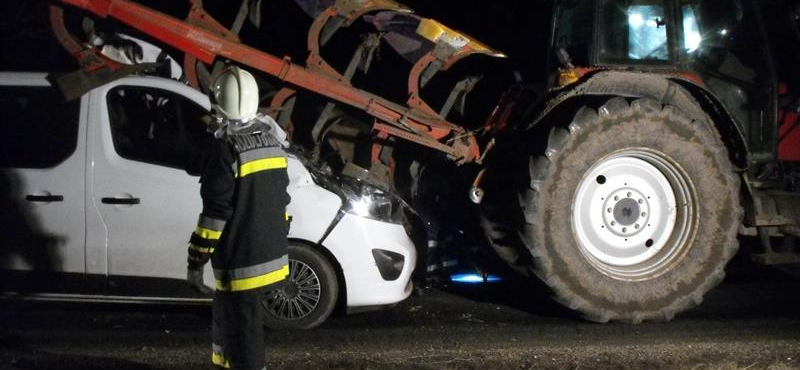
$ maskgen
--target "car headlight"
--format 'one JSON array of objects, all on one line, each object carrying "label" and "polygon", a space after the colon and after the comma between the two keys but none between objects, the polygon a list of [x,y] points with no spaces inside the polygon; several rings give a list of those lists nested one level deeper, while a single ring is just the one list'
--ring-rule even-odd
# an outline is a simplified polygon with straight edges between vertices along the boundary
[{"label": "car headlight", "polygon": [[414,213],[412,209],[396,194],[382,189],[377,186],[350,176],[333,174],[328,166],[309,160],[305,154],[296,148],[286,150],[294,157],[298,159],[309,172],[314,182],[321,187],[338,195],[342,200],[343,204],[342,208],[345,212],[370,219],[396,224],[404,224],[406,220],[406,212]]},{"label": "car headlight", "polygon": [[404,201],[394,194],[362,181],[344,176],[341,179],[341,190],[345,199],[344,210],[348,213],[371,219],[389,223],[399,224],[403,224],[405,220],[405,216],[403,210],[407,207]]}]

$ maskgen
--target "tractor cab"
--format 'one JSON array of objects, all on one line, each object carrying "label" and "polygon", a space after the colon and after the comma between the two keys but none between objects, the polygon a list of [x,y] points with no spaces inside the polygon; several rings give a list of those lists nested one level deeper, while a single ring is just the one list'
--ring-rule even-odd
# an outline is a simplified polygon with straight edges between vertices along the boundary
[{"label": "tractor cab", "polygon": [[[663,74],[707,95],[729,116],[742,136],[750,162],[764,163],[778,159],[778,125],[785,114],[781,112],[800,96],[800,83],[796,69],[800,47],[793,6],[783,1],[697,0],[602,0],[588,1],[567,0],[556,1],[548,69],[554,77],[575,67],[584,73],[572,73],[573,78],[561,79],[561,85],[573,82],[586,73],[600,69],[618,69]],[[782,159],[800,160],[800,152],[795,155],[784,145]]]}]

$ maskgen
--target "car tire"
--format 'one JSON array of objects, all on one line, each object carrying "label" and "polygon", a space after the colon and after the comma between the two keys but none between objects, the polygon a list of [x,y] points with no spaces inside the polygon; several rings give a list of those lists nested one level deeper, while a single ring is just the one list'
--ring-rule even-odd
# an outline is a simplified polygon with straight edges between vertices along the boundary
[{"label": "car tire", "polygon": [[282,287],[265,293],[262,303],[264,322],[265,326],[271,329],[284,329],[293,330],[310,329],[318,326],[326,320],[334,309],[338,295],[338,288],[337,274],[328,259],[321,253],[311,246],[300,243],[290,241],[288,248],[290,274],[287,278]]},{"label": "car tire", "polygon": [[620,97],[610,99],[597,109],[586,106],[579,109],[569,125],[552,127],[544,153],[531,155],[521,172],[527,173],[519,194],[519,204],[523,218],[519,235],[533,258],[533,273],[551,288],[557,301],[596,322],[615,320],[636,323],[646,320],[670,320],[677,313],[701,303],[704,294],[723,279],[725,266],[738,249],[737,232],[743,212],[739,203],[739,181],[717,132],[705,120],[693,120],[674,108],[648,99],[629,101]]}]

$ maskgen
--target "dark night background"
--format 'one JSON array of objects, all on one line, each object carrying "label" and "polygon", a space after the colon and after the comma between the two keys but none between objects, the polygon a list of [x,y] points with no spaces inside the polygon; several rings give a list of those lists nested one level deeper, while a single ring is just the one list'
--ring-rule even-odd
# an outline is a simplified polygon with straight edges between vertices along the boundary
[{"label": "dark night background", "polygon": [[[401,2],[415,9],[417,15],[436,19],[454,29],[467,33],[484,43],[508,54],[512,58],[492,65],[488,69],[500,74],[518,70],[527,81],[542,80],[551,3],[543,0],[524,1],[508,0],[483,1],[471,0],[409,0]],[[68,71],[77,67],[52,36],[47,18],[49,2],[40,0],[3,0],[0,9],[0,63],[2,70],[25,71]],[[298,62],[305,60],[305,38],[311,19],[291,0],[263,1],[262,10],[262,29],[256,30],[247,22],[242,35],[246,42],[279,56],[288,55]],[[238,9],[239,2],[205,0],[205,7],[224,25],[229,24]],[[139,2],[177,16],[184,12],[187,4],[177,0],[168,2],[147,0]],[[385,59],[393,57],[387,49],[381,56]],[[327,55],[328,58],[335,59],[336,55]],[[324,48],[323,52],[336,54]]]}]

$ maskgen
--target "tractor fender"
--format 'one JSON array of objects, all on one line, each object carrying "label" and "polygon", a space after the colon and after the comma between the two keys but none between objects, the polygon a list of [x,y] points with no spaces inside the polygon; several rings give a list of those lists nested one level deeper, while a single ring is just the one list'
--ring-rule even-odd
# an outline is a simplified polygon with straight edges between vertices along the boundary
[{"label": "tractor fender", "polygon": [[565,114],[575,114],[574,110],[588,101],[597,101],[601,103],[610,97],[617,96],[628,98],[648,98],[659,102],[664,105],[671,105],[690,118],[699,122],[706,122],[711,130],[717,130],[728,150],[730,159],[736,167],[743,168],[747,166],[747,145],[741,130],[721,103],[706,89],[693,82],[673,74],[669,75],[628,71],[603,70],[588,75],[574,84],[545,96],[531,109],[523,129],[527,131],[547,121],[563,118]]}]

